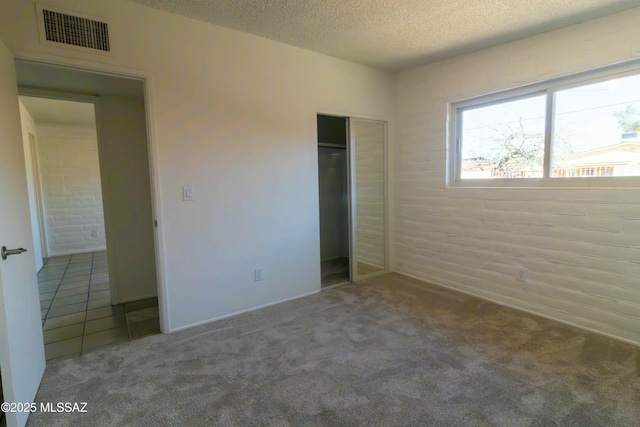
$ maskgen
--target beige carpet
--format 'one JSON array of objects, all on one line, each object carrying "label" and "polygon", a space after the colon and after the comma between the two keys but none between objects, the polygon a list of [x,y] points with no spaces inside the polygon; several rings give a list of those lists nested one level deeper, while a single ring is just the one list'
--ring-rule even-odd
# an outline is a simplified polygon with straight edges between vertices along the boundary
[{"label": "beige carpet", "polygon": [[640,426],[640,352],[636,347],[439,288],[415,285],[416,281],[397,275],[388,275],[365,284],[331,288],[319,294],[170,335],[159,335],[96,351],[78,358],[52,363],[47,368],[38,396],[38,402],[87,402],[87,413],[63,414],[35,413],[30,416],[29,426],[162,426],[173,425],[196,426],[352,426],[356,425],[411,426]]}]

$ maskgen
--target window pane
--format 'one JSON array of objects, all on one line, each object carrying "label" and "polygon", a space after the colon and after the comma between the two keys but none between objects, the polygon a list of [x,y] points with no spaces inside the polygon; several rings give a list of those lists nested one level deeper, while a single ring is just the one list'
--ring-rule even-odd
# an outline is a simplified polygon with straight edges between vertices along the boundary
[{"label": "window pane", "polygon": [[557,177],[624,176],[640,176],[640,75],[636,75],[556,92],[555,124],[552,155],[553,167],[552,176]]},{"label": "window pane", "polygon": [[461,179],[541,178],[543,174],[546,96],[541,95],[482,107],[463,110],[461,114],[462,125],[461,134]]}]

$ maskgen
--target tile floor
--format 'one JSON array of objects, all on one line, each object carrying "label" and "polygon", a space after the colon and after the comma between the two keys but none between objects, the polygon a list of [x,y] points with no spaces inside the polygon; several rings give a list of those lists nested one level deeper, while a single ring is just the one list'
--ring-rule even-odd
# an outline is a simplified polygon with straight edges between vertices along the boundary
[{"label": "tile floor", "polygon": [[95,348],[131,340],[148,335],[160,333],[159,324],[157,299],[153,298],[119,305],[111,305],[106,251],[94,252],[49,258],[38,275],[46,359],[51,360],[78,356]]}]

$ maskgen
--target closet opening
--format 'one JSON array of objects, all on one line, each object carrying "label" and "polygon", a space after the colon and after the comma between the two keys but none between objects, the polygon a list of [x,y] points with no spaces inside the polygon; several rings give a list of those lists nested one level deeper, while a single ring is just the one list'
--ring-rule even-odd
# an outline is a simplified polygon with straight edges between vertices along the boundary
[{"label": "closet opening", "polygon": [[317,114],[319,190],[321,274],[321,284],[322,288],[350,282],[350,236],[349,213],[349,166],[348,133],[349,125],[347,117],[342,117]]}]

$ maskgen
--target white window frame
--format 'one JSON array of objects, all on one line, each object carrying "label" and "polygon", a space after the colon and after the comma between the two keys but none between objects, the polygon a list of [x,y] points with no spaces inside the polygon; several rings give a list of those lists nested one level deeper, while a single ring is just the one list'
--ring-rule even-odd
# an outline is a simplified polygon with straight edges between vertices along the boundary
[{"label": "white window frame", "polygon": [[[640,75],[640,61],[604,67],[594,70],[502,91],[450,103],[449,108],[448,168],[447,179],[447,187],[480,188],[615,188],[622,187],[640,188],[640,176],[620,177],[551,177],[552,164],[551,153],[551,146],[554,127],[555,93],[564,90],[633,75]],[[461,118],[463,111],[522,99],[543,94],[547,96],[546,101],[543,178],[507,178],[485,179],[461,179],[462,122]]]}]

